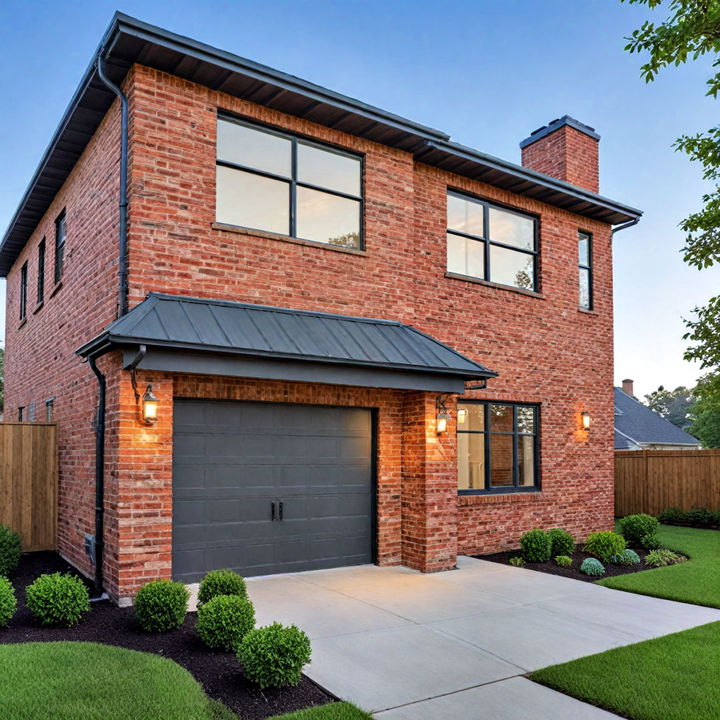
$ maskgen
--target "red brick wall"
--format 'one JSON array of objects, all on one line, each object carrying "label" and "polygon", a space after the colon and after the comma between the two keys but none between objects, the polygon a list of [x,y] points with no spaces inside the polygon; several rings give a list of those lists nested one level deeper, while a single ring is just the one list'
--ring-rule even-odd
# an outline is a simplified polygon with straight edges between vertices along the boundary
[{"label": "red brick wall", "polygon": [[599,141],[569,125],[564,125],[557,130],[522,148],[522,166],[547,174],[596,193],[599,191],[599,176],[598,161]]}]

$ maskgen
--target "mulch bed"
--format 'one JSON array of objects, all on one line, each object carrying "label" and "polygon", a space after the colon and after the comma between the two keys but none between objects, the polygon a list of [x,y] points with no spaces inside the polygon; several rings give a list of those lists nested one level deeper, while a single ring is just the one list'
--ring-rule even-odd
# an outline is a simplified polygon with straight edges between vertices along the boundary
[{"label": "mulch bed", "polygon": [[[525,563],[524,568],[575,579],[587,582],[593,582],[605,578],[652,569],[643,563],[648,551],[635,549],[642,560],[641,564],[626,566],[603,563],[606,571],[603,576],[589,576],[579,571],[582,560],[593,556],[576,549],[572,554],[573,564],[569,567],[561,567],[555,564],[553,560],[545,563]],[[473,556],[483,560],[509,565],[509,559],[521,555],[517,550],[484,555]]]},{"label": "mulch bed", "polygon": [[195,632],[196,614],[189,613],[182,628],[167,633],[151,634],[141,631],[136,624],[132,608],[119,608],[107,600],[92,602],[90,611],[76,628],[43,628],[36,624],[25,604],[24,588],[41,574],[55,571],[78,573],[54,552],[38,552],[23,555],[19,567],[11,579],[15,587],[18,600],[18,610],[7,629],[0,629],[0,644],[54,641],[79,641],[98,642],[161,655],[176,662],[188,670],[202,686],[209,696],[222,702],[245,720],[257,720],[335,701],[338,699],[304,676],[297,687],[262,691],[244,677],[234,654],[211,651],[202,644]]}]

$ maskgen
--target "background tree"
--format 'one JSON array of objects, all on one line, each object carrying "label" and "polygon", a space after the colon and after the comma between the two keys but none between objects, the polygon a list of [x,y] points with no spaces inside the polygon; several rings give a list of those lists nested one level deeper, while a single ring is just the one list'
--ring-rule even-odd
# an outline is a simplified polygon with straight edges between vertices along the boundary
[{"label": "background tree", "polygon": [[699,439],[705,448],[720,448],[720,373],[711,373],[701,377],[694,391],[696,402],[691,412],[691,418],[692,422],[688,430],[691,434]]},{"label": "background tree", "polygon": [[667,390],[661,385],[656,390],[645,396],[645,405],[675,425],[687,431],[692,422],[690,415],[696,403],[693,391],[681,385],[673,390]]}]

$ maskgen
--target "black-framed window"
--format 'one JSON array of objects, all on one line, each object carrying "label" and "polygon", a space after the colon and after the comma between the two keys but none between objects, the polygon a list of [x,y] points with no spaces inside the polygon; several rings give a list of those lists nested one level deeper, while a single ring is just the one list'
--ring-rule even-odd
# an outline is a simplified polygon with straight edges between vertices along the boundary
[{"label": "black-framed window", "polygon": [[54,276],[54,280],[56,284],[60,282],[63,272],[64,261],[66,241],[66,214],[64,210],[55,221],[55,253]]},{"label": "black-framed window", "polygon": [[464,494],[532,491],[539,488],[539,406],[533,404],[475,401],[458,402],[457,431],[458,461],[458,492]]},{"label": "black-framed window", "polygon": [[19,306],[19,317],[21,321],[26,318],[27,304],[28,274],[28,265],[27,261],[21,266],[20,277]]},{"label": "black-framed window", "polygon": [[590,310],[593,306],[592,249],[592,234],[582,231],[578,231],[578,261],[579,283],[579,306],[584,309]]},{"label": "black-framed window", "polygon": [[45,401],[46,417],[46,422],[52,422],[53,420],[54,404],[55,398],[49,398]]},{"label": "black-framed window", "polygon": [[46,246],[46,241],[43,237],[38,247],[38,260],[37,283],[37,300],[38,306],[44,302],[45,280],[45,268]]},{"label": "black-framed window", "polygon": [[528,290],[537,290],[538,221],[536,217],[500,206],[453,191],[447,191],[447,270],[452,273]]},{"label": "black-framed window", "polygon": [[216,220],[221,223],[350,248],[360,249],[362,245],[362,161],[359,156],[289,134],[223,116],[217,116],[217,151]]},{"label": "black-framed window", "polygon": [[18,422],[23,422],[24,420],[25,410],[25,406],[19,406],[18,409],[18,415],[17,413],[18,418]]}]

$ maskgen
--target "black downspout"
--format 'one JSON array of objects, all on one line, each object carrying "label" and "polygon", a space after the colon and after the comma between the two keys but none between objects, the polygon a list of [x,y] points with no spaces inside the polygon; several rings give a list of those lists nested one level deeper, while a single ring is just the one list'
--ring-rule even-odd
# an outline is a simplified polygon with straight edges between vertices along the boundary
[{"label": "black downspout", "polygon": [[98,370],[95,357],[89,356],[88,361],[89,365],[98,380],[98,399],[97,414],[94,426],[96,435],[95,458],[95,488],[96,492],[95,503],[95,584],[98,594],[103,593],[103,581],[104,515],[104,476],[105,432],[106,384],[105,375]]}]

